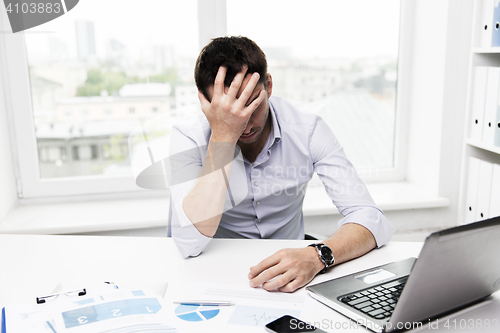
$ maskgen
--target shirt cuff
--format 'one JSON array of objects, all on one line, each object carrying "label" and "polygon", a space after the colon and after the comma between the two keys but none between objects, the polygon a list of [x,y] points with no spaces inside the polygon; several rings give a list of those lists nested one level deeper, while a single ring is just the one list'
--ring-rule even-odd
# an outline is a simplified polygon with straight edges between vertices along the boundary
[{"label": "shirt cuff", "polygon": [[192,224],[181,227],[173,227],[172,234],[173,239],[182,256],[185,258],[190,257],[195,257],[199,255],[205,248],[211,240],[212,238],[202,235],[196,228],[193,224]]},{"label": "shirt cuff", "polygon": [[375,239],[378,248],[379,248],[386,244],[391,238],[395,230],[383,213],[379,210],[375,208],[367,207],[353,212],[347,215],[338,222],[338,228],[345,224],[350,223],[355,223],[360,225],[366,228],[371,232]]},{"label": "shirt cuff", "polygon": [[212,238],[202,235],[189,219],[185,213],[181,204],[177,205],[174,205],[172,212],[172,237],[179,251],[184,258],[198,256],[206,247]]}]

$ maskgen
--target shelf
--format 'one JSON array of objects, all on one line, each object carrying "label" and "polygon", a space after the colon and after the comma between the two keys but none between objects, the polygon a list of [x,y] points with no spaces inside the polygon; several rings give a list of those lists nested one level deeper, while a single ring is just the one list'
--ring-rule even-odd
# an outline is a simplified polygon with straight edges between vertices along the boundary
[{"label": "shelf", "polygon": [[500,55],[500,47],[491,47],[487,48],[483,47],[479,48],[477,47],[473,49],[473,53],[476,54],[494,54],[499,53]]},{"label": "shelf", "polygon": [[484,143],[479,141],[469,139],[465,141],[467,142],[465,143],[471,146],[484,150],[497,154],[500,154],[500,147],[495,146],[487,144]]},{"label": "shelf", "polygon": [[495,48],[486,48],[476,49],[473,53],[473,66],[491,66],[495,67],[500,65],[500,46]]}]

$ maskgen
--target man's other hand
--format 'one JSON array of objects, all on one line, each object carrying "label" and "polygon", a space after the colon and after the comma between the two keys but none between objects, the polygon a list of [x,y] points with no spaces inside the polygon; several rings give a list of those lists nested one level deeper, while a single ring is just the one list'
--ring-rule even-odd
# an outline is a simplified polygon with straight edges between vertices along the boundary
[{"label": "man's other hand", "polygon": [[261,262],[257,265],[250,268],[249,278],[251,287],[257,287],[261,285],[265,289],[269,291],[274,290],[278,290],[284,292],[292,292],[305,285],[313,279],[317,273],[325,267],[319,257],[317,250],[311,247],[296,249],[283,249]]},{"label": "man's other hand", "polygon": [[[248,81],[245,78],[248,67],[244,66],[242,70],[234,78],[229,88],[223,86],[227,70],[227,68],[221,66],[218,71],[213,87],[213,91],[208,91],[212,101],[207,100],[201,91],[198,94],[202,110],[206,116],[212,131],[212,140],[222,142],[231,142],[236,143],[239,138],[244,131],[252,114],[263,100],[265,96],[265,91],[261,90],[257,98],[248,105],[246,105],[260,79],[259,73],[253,73]],[[242,84],[245,80],[246,86]]]}]

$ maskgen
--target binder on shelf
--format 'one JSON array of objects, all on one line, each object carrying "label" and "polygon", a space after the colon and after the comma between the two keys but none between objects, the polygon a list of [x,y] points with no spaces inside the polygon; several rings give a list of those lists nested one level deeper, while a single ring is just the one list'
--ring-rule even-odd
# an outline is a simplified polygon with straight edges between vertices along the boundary
[{"label": "binder on shelf", "polygon": [[494,163],[493,168],[493,172],[491,190],[489,216],[492,217],[500,216],[500,165]]},{"label": "binder on shelf", "polygon": [[495,0],[494,3],[494,9],[492,27],[492,37],[491,46],[496,47],[496,46],[500,46],[500,0]]},{"label": "binder on shelf", "polygon": [[497,147],[500,147],[500,86],[497,92],[497,101],[495,109],[495,116],[493,124],[493,145]]},{"label": "binder on shelf", "polygon": [[[496,115],[496,119],[494,123],[494,133],[495,131],[494,138],[494,144],[496,147],[500,147],[500,102],[497,107]],[[500,92],[499,94],[499,103],[500,101]]]},{"label": "binder on shelf", "polygon": [[465,217],[464,221],[466,224],[471,223],[476,221],[477,205],[476,207],[478,189],[479,173],[479,169],[480,159],[473,157],[469,157],[467,184],[465,201]]},{"label": "binder on shelf", "polygon": [[470,139],[480,141],[482,138],[483,122],[485,102],[488,67],[482,66],[477,66],[474,71],[474,81],[472,99],[472,109],[470,123]]},{"label": "binder on shelf", "polygon": [[498,101],[498,94],[500,78],[500,67],[488,67],[487,72],[487,79],[485,99],[484,110],[484,119],[482,135],[482,141],[489,145],[494,145],[495,139],[495,132],[497,111]]},{"label": "binder on shelf", "polygon": [[489,213],[490,207],[491,186],[492,182],[493,170],[493,164],[484,160],[480,160],[479,165],[479,178],[477,192],[477,201],[476,205],[477,209],[476,214],[476,221],[484,220],[490,217]]},{"label": "binder on shelf", "polygon": [[481,7],[480,17],[479,24],[479,47],[488,47],[492,46],[493,27],[494,7],[494,0],[487,0],[482,2],[477,2]]}]

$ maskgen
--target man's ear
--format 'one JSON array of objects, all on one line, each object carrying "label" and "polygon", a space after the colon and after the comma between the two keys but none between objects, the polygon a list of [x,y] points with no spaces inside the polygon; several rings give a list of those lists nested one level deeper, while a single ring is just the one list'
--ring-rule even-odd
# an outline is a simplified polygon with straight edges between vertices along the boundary
[{"label": "man's ear", "polygon": [[270,98],[272,94],[272,90],[273,86],[272,77],[270,73],[267,73],[266,82],[266,90],[268,97],[269,98]]}]

